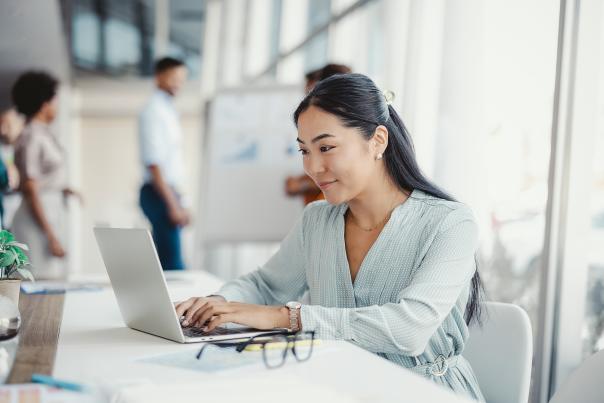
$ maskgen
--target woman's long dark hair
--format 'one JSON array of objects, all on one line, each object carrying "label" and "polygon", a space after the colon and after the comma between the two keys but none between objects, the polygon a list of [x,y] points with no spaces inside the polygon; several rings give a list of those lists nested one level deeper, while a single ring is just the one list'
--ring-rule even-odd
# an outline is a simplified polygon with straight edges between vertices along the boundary
[{"label": "woman's long dark hair", "polygon": [[[338,117],[346,127],[359,129],[366,140],[371,139],[378,125],[384,125],[388,131],[388,144],[383,157],[388,174],[401,191],[408,193],[416,189],[420,190],[430,195],[444,200],[455,201],[453,197],[435,185],[424,176],[418,165],[412,140],[402,120],[392,106],[387,103],[385,95],[381,92],[370,78],[361,74],[344,74],[333,76],[319,82],[314,88],[302,101],[294,113],[294,122],[297,126],[300,114],[305,111],[312,105]],[[465,311],[465,320],[468,325],[474,320],[480,321],[483,286],[477,268],[471,282],[471,292]]]}]

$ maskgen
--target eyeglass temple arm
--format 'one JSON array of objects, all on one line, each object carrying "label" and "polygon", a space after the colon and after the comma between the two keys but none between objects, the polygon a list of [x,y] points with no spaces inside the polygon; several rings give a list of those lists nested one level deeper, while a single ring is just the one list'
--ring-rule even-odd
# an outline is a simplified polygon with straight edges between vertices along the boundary
[{"label": "eyeglass temple arm", "polygon": [[197,355],[197,359],[200,359],[201,356],[206,347],[211,346],[209,345],[220,347],[220,348],[237,347],[243,343],[244,342],[234,343],[226,343],[223,342],[219,343],[208,343],[203,345],[199,351]]},{"label": "eyeglass temple arm", "polygon": [[260,334],[253,337],[237,345],[236,350],[236,351],[241,352],[248,346],[253,343],[264,344],[268,343],[270,341],[259,341],[258,339],[269,337],[277,335],[284,335],[286,336],[290,333],[286,333],[284,332],[282,333],[270,333]]}]

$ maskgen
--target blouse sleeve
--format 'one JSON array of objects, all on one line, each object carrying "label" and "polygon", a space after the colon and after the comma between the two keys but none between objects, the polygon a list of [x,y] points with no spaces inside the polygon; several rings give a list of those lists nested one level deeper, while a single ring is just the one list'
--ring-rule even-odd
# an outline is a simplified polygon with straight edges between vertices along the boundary
[{"label": "blouse sleeve", "polygon": [[217,294],[223,296],[226,300],[250,303],[254,304],[275,305],[285,304],[287,301],[294,300],[301,296],[307,287],[305,271],[305,262],[303,234],[303,217],[301,217],[281,244],[280,248],[269,260],[264,266],[253,272],[239,278],[224,285]]},{"label": "blouse sleeve", "polygon": [[42,176],[42,167],[43,149],[40,141],[35,136],[31,136],[27,141],[20,143],[15,152],[15,163],[22,181],[29,179],[36,180]]},{"label": "blouse sleeve", "polygon": [[461,294],[467,287],[476,269],[474,255],[478,245],[478,230],[472,214],[469,209],[464,207],[451,211],[442,221],[438,232],[409,285],[400,291],[397,302],[358,308],[330,308],[313,305],[303,305],[301,309],[301,321],[303,330],[314,330],[322,337],[348,340],[372,352],[393,353],[415,356],[422,354],[430,339],[448,315]]}]

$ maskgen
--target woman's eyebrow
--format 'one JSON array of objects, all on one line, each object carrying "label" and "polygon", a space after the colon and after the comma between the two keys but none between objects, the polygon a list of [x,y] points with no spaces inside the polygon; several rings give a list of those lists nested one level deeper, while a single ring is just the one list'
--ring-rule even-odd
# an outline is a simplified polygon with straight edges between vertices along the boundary
[{"label": "woman's eyebrow", "polygon": [[[330,137],[334,137],[336,136],[326,133],[324,133],[317,136],[311,140],[311,143],[315,143],[320,140],[326,138]],[[297,138],[296,141],[302,144],[304,144],[306,143],[299,138]]]}]

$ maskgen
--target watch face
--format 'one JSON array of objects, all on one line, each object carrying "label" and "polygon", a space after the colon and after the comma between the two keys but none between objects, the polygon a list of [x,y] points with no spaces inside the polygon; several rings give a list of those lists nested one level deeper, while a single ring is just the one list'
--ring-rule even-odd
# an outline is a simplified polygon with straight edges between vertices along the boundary
[{"label": "watch face", "polygon": [[296,301],[291,301],[286,304],[286,307],[293,309],[297,309],[301,307],[301,303],[300,303]]}]

